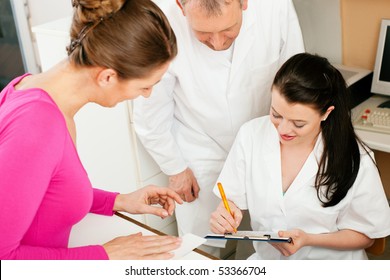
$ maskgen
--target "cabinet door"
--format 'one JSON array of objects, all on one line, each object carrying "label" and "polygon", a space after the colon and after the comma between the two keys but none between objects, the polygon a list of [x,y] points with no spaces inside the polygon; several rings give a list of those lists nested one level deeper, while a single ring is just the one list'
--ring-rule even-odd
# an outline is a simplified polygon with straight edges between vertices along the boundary
[{"label": "cabinet door", "polygon": [[[144,182],[162,173],[160,168],[154,160],[146,150],[143,145],[139,140],[136,134],[134,126],[133,107],[133,103],[131,100],[127,102],[128,110],[129,114],[130,126],[131,133],[133,137],[133,141],[138,154],[137,153],[139,164],[139,175],[143,183]],[[163,184],[163,186],[168,185],[161,181],[160,185]],[[155,184],[159,184],[158,180]],[[142,96],[137,98],[143,98]]]},{"label": "cabinet door", "polygon": [[54,65],[67,57],[66,46],[70,43],[70,39],[69,32],[71,24],[71,17],[63,18],[43,24],[32,27],[32,30],[35,35],[38,51],[40,63],[42,71],[46,71]]},{"label": "cabinet door", "polygon": [[[132,110],[132,101],[127,101],[129,115],[130,125],[130,133],[131,133],[134,146],[134,149],[137,153],[134,154],[136,158],[137,164],[137,170],[139,178],[139,183],[140,187],[150,185],[150,184],[159,186],[164,187],[168,186],[168,177],[163,173],[161,171],[159,167],[140,142],[137,137],[134,126]],[[164,219],[151,215],[144,215],[143,222],[146,224],[167,234],[177,235],[177,228],[175,218],[174,216]]]},{"label": "cabinet door", "polygon": [[80,158],[85,168],[94,187],[123,193],[127,193],[133,191],[139,187],[138,182],[136,153],[130,132],[130,125],[126,103],[122,102],[113,108],[104,108],[95,104],[88,104],[79,111],[75,118],[77,133],[77,147]]}]

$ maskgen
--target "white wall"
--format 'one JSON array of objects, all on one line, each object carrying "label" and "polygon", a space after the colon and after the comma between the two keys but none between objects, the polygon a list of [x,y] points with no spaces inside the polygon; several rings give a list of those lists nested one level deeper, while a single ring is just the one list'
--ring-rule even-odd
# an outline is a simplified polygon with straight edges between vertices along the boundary
[{"label": "white wall", "polygon": [[311,53],[315,53],[327,57],[331,62],[339,64],[342,60],[341,18],[340,9],[340,0],[293,0],[300,22],[303,34],[306,51]]}]

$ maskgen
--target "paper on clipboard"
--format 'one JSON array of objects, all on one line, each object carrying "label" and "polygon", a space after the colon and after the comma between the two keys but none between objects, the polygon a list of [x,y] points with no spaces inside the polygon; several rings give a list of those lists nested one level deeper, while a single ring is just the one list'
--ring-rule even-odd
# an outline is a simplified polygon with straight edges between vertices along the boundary
[{"label": "paper on clipboard", "polygon": [[292,241],[293,240],[289,237],[279,237],[276,233],[272,232],[258,231],[238,231],[235,233],[215,234],[211,233],[206,235],[205,238],[208,239],[225,239],[244,240],[255,241],[276,242],[284,242],[291,243]]}]

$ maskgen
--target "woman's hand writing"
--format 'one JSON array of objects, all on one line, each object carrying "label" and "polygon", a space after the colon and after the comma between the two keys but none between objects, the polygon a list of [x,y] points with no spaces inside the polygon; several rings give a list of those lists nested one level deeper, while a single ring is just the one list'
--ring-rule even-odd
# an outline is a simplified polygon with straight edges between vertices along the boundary
[{"label": "woman's hand writing", "polygon": [[212,232],[220,234],[223,234],[227,232],[233,232],[238,227],[241,222],[243,216],[241,210],[232,202],[228,200],[228,204],[232,213],[231,215],[224,206],[223,202],[221,202],[216,210],[211,214],[210,223],[210,227]]}]

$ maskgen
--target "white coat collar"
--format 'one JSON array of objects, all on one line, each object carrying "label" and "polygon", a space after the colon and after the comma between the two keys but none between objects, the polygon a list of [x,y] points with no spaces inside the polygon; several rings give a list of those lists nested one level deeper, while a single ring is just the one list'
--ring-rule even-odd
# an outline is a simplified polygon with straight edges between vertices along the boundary
[{"label": "white coat collar", "polygon": [[[264,158],[267,163],[266,167],[271,174],[277,174],[280,176],[274,176],[273,180],[273,184],[276,186],[282,187],[281,162],[280,146],[279,141],[279,136],[275,128],[269,119],[269,129],[267,129],[267,135],[265,135],[265,139],[263,147],[263,152]],[[289,188],[286,194],[292,191],[296,188],[307,184],[309,181],[313,181],[313,177],[315,177],[318,171],[319,165],[318,166],[323,150],[323,144],[322,135],[321,132],[318,136],[317,140],[312,152],[311,152],[301,170]]]},{"label": "white coat collar", "polygon": [[298,187],[298,188],[303,185],[308,185],[308,182],[311,181],[313,182],[310,187],[314,187],[314,182],[313,177],[314,179],[319,169],[319,163],[322,155],[323,149],[323,143],[322,136],[321,132],[318,136],[317,140],[312,152],[311,152],[299,173],[289,188],[289,190],[293,190]]}]

